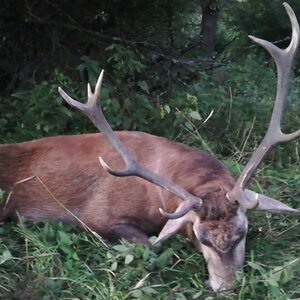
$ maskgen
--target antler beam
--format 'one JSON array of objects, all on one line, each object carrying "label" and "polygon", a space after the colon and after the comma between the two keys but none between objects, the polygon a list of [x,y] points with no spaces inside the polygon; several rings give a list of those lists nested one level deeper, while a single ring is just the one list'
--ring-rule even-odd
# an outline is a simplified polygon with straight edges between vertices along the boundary
[{"label": "antler beam", "polygon": [[65,93],[62,88],[57,89],[61,95],[69,105],[77,109],[86,115],[108,140],[125,161],[125,168],[122,170],[115,170],[106,164],[102,157],[99,157],[101,164],[106,171],[113,175],[122,177],[125,176],[137,176],[142,178],[161,187],[174,194],[179,198],[186,201],[183,210],[175,213],[168,213],[161,209],[160,212],[165,216],[169,218],[179,218],[186,214],[188,211],[201,209],[202,203],[202,199],[191,194],[182,187],[162,176],[140,165],[129,152],[113,131],[106,119],[100,107],[98,108],[97,103],[100,99],[101,86],[104,72],[102,69],[96,84],[94,94],[89,83],[87,87],[88,99],[86,105],[75,100]]},{"label": "antler beam", "polygon": [[287,3],[283,3],[290,19],[292,28],[292,38],[289,46],[285,49],[281,49],[269,42],[252,36],[249,36],[253,41],[260,45],[268,51],[274,59],[277,67],[278,78],[277,83],[277,90],[275,103],[270,123],[266,134],[261,143],[242,172],[233,189],[227,194],[227,198],[232,202],[238,201],[241,205],[247,209],[255,208],[258,204],[258,199],[248,198],[244,192],[246,186],[258,167],[266,156],[276,145],[294,140],[300,136],[300,130],[288,134],[284,134],[281,129],[282,116],[287,103],[288,84],[294,58],[299,45],[300,35],[299,25],[296,17],[291,7]]}]

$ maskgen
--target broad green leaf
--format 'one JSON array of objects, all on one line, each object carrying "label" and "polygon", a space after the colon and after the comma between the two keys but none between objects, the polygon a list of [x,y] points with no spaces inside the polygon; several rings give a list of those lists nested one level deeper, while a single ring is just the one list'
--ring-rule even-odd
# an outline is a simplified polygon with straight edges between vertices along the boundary
[{"label": "broad green leaf", "polygon": [[143,292],[150,295],[159,293],[153,288],[148,286],[144,287],[142,289]]},{"label": "broad green leaf", "polygon": [[117,262],[113,262],[110,268],[112,272],[113,271],[116,271],[118,266],[118,263]]},{"label": "broad green leaf", "polygon": [[169,105],[164,105],[164,110],[169,114],[171,110]]},{"label": "broad green leaf", "polygon": [[190,117],[197,120],[201,120],[202,119],[200,115],[197,111],[194,111],[190,112]]},{"label": "broad green leaf", "polygon": [[189,122],[185,122],[185,125],[187,129],[192,130],[193,130],[193,127]]},{"label": "broad green leaf", "polygon": [[6,261],[11,259],[12,257],[12,256],[9,250],[7,248],[6,251],[5,249],[0,257],[0,264],[2,264]]},{"label": "broad green leaf", "polygon": [[247,264],[252,268],[256,270],[260,271],[260,273],[265,273],[265,271],[263,267],[262,267],[258,264],[254,262],[248,261]]},{"label": "broad green leaf", "polygon": [[170,262],[171,259],[173,255],[173,249],[169,248],[167,249],[158,257],[156,261],[157,265],[157,266],[162,268],[167,266]]},{"label": "broad green leaf", "polygon": [[139,289],[135,290],[130,294],[135,298],[142,299],[141,296],[142,298],[142,291]]},{"label": "broad green leaf", "polygon": [[137,85],[143,90],[148,93],[149,93],[149,87],[146,81],[142,80],[143,81],[138,81]]},{"label": "broad green leaf", "polygon": [[187,298],[181,293],[176,293],[175,299],[178,300],[186,300]]},{"label": "broad green leaf", "polygon": [[71,240],[69,235],[62,231],[57,232],[59,233],[60,239],[61,244],[67,245],[71,245],[72,244],[72,240]]},{"label": "broad green leaf", "polygon": [[134,259],[134,256],[130,254],[127,254],[125,258],[125,264],[127,265],[131,263]]},{"label": "broad green leaf", "polygon": [[120,252],[124,252],[128,251],[128,248],[126,246],[122,245],[115,245],[114,247],[113,245],[113,249]]},{"label": "broad green leaf", "polygon": [[79,259],[78,255],[75,251],[72,256],[73,259],[75,260],[79,260]]}]

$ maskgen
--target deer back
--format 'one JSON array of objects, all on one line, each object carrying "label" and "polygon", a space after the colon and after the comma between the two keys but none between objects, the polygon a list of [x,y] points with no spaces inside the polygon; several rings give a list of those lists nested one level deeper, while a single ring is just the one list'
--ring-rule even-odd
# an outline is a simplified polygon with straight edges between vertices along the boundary
[{"label": "deer back", "polygon": [[[108,162],[113,166],[119,168],[123,168],[123,162],[119,155],[100,133],[71,136],[60,136],[47,138],[15,144],[0,146],[0,187],[8,193],[13,189],[8,201],[3,201],[0,210],[2,218],[12,218],[16,212],[28,219],[37,221],[46,220],[60,220],[76,224],[76,219],[56,202],[53,196],[65,207],[98,232],[108,231],[109,224],[126,222],[126,218],[143,225],[143,229],[150,234],[157,234],[167,219],[160,215],[158,208],[162,207],[167,210],[175,210],[181,202],[176,196],[140,178],[134,177],[121,178],[110,175],[100,167],[98,158],[100,154]],[[223,196],[234,184],[232,176],[220,162],[210,155],[196,149],[159,137],[139,132],[128,132],[124,131],[116,133],[121,140],[142,165],[161,174],[183,186],[191,193],[201,197],[212,190],[223,189]],[[223,197],[215,197],[209,193],[203,209],[203,218],[210,219],[216,219],[227,213],[229,202]],[[42,185],[39,179],[47,186],[48,190]],[[213,207],[219,207],[218,211]]]}]

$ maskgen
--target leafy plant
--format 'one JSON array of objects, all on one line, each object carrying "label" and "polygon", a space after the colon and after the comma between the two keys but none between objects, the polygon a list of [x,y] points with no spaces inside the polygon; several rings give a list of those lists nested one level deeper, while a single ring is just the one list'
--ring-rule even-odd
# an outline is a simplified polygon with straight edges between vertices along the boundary
[{"label": "leafy plant", "polygon": [[[274,214],[259,212],[249,212],[250,224],[247,240],[246,263],[243,274],[237,273],[237,289],[230,293],[215,295],[205,285],[207,274],[206,265],[201,253],[197,253],[194,247],[181,237],[176,237],[158,246],[151,249],[142,245],[131,244],[124,240],[121,244],[110,244],[106,246],[94,236],[88,233],[75,231],[73,227],[60,223],[41,223],[35,224],[24,222],[5,224],[0,227],[0,298],[49,299],[87,298],[92,299],[234,299],[297,299],[300,295],[299,251],[300,225],[297,216],[285,214]],[[287,171],[263,169],[258,175],[259,186],[254,182],[252,187],[279,199],[285,197],[284,202],[291,205],[298,205],[299,188],[296,169],[291,168]],[[240,166],[233,162],[227,161],[230,168],[238,171]]]}]

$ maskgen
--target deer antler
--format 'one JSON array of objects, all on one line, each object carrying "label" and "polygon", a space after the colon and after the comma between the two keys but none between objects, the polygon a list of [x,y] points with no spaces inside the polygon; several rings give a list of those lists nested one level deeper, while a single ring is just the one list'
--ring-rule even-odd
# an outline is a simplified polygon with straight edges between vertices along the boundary
[{"label": "deer antler", "polygon": [[87,87],[88,95],[88,100],[86,104],[81,103],[75,100],[68,95],[59,87],[59,92],[61,95],[70,106],[74,107],[86,115],[110,142],[123,159],[125,163],[125,168],[122,170],[115,170],[108,166],[100,156],[99,158],[101,164],[106,171],[115,176],[138,176],[167,190],[186,202],[182,210],[175,213],[168,213],[161,209],[160,212],[165,216],[169,218],[179,218],[181,217],[191,210],[199,210],[202,205],[202,199],[191,194],[180,186],[164,177],[163,177],[140,165],[133,157],[115,134],[107,121],[101,109],[97,107],[97,102],[100,101],[100,95],[101,87],[104,71],[102,70],[97,81],[94,93],[92,91],[89,83]]},{"label": "deer antler", "polygon": [[238,201],[243,208],[250,209],[255,208],[258,204],[259,198],[248,198],[244,192],[246,186],[262,161],[271,150],[277,145],[281,143],[286,143],[300,137],[300,130],[288,134],[284,134],[281,129],[281,122],[283,113],[287,103],[287,95],[289,78],[293,62],[298,46],[299,48],[300,33],[298,21],[291,7],[287,3],[283,3],[291,22],[292,28],[292,38],[289,46],[285,49],[281,49],[268,41],[249,36],[252,40],[266,49],[271,54],[275,61],[277,68],[278,77],[276,98],[270,123],[266,134],[261,143],[242,172],[234,187],[227,195],[228,199],[233,202]]}]

